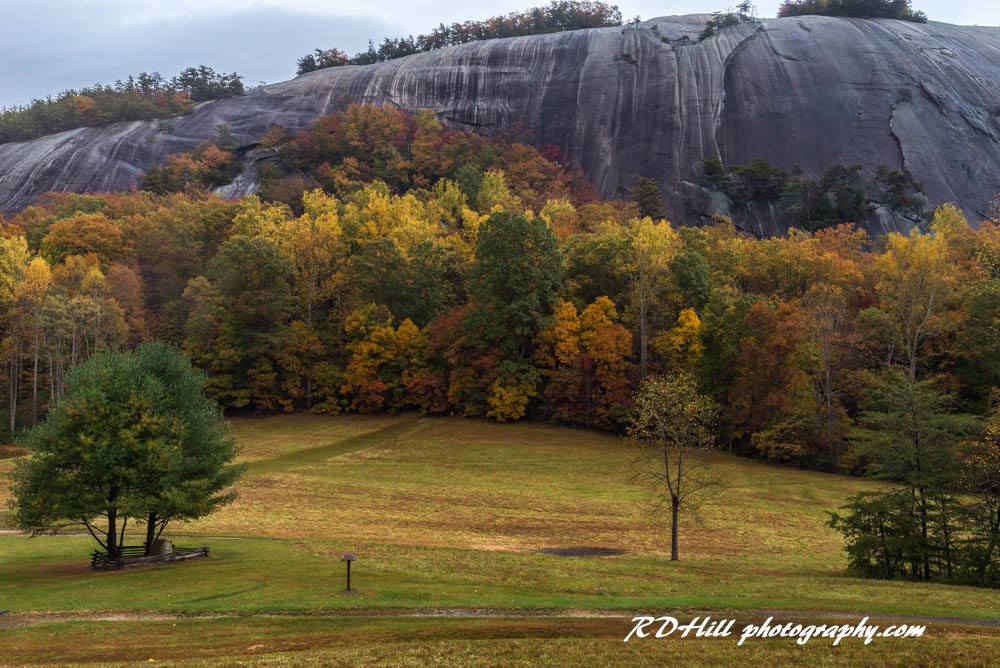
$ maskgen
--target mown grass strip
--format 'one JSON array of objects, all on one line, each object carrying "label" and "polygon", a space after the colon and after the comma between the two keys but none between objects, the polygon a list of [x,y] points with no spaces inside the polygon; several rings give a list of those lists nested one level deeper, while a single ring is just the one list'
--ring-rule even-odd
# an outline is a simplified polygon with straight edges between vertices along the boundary
[{"label": "mown grass strip", "polygon": [[252,475],[287,470],[312,464],[334,457],[366,449],[373,446],[391,442],[403,437],[418,426],[420,418],[412,417],[359,435],[317,446],[287,453],[271,458],[254,461],[248,464],[246,473]]}]

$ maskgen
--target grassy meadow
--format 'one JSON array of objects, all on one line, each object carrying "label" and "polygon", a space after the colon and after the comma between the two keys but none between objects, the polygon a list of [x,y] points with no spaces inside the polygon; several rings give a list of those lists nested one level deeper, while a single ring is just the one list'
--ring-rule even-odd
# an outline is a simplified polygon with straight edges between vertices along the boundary
[{"label": "grassy meadow", "polygon": [[[669,562],[668,518],[652,505],[650,491],[632,479],[629,453],[613,435],[528,423],[506,425],[470,420],[412,416],[287,416],[235,419],[232,426],[247,467],[236,502],[205,520],[170,527],[167,535],[181,546],[209,545],[209,559],[117,573],[94,573],[89,569],[90,537],[81,535],[29,537],[7,530],[0,534],[0,611],[0,663],[181,662],[349,665],[359,663],[423,665],[433,661],[502,665],[537,662],[650,664],[743,661],[769,663],[793,656],[817,663],[934,663],[936,658],[973,665],[1000,652],[1000,621],[1000,592],[967,587],[858,579],[846,574],[841,537],[826,527],[827,513],[872,482],[773,466],[716,453],[704,456],[720,480],[696,513],[683,519],[680,562]],[[731,639],[665,640],[621,644],[633,613],[691,615],[706,609],[716,616],[760,617],[770,611],[794,621],[845,615],[854,623],[865,614],[930,617],[928,638],[832,646],[818,639],[803,648],[786,639],[739,647]],[[601,547],[623,552],[615,557],[567,557],[541,553],[544,548]],[[344,552],[355,552],[351,594],[344,594]],[[0,476],[0,504],[9,498],[8,482]],[[0,474],[10,470],[13,461],[3,459]],[[126,542],[141,543],[139,530]]]}]

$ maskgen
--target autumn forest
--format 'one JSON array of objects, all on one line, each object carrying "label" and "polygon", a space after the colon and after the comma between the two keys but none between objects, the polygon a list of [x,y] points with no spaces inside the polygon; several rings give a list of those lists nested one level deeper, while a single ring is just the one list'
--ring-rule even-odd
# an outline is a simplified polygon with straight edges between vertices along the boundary
[{"label": "autumn forest", "polygon": [[2,268],[9,431],[33,424],[60,390],[65,370],[104,347],[161,339],[181,345],[210,375],[212,393],[227,409],[263,411],[372,412],[411,409],[513,420],[529,416],[614,430],[620,427],[639,377],[689,368],[700,377],[704,390],[724,406],[723,438],[734,451],[806,466],[853,470],[860,462],[848,439],[879,379],[901,370],[910,381],[931,382],[962,412],[986,414],[1000,373],[993,361],[1000,348],[995,322],[1000,310],[1000,230],[988,220],[972,228],[958,209],[945,205],[935,213],[927,229],[875,239],[848,225],[760,240],[741,233],[725,220],[692,229],[641,216],[639,201],[599,201],[578,172],[562,164],[557,150],[448,130],[429,114],[412,116],[390,109],[354,106],[292,136],[275,127],[264,140],[276,157],[264,165],[262,195],[228,202],[206,193],[206,175],[233,155],[215,144],[174,158],[154,174],[162,194],[51,194],[4,221]]},{"label": "autumn forest", "polygon": [[[273,126],[258,144],[260,193],[231,202],[209,192],[237,170],[236,149],[225,126],[216,140],[150,171],[145,190],[124,194],[50,194],[4,220],[0,249],[0,300],[8,438],[37,423],[62,392],[67,371],[99,351],[157,339],[176,344],[207,374],[209,394],[229,412],[382,413],[412,410],[511,421],[530,418],[613,431],[623,430],[641,379],[688,372],[719,409],[716,442],[728,451],[797,466],[888,477],[925,495],[927,485],[898,468],[908,455],[886,460],[886,434],[907,434],[945,444],[955,478],[935,483],[948,490],[996,482],[969,479],[963,462],[997,461],[997,420],[992,416],[1000,383],[1000,227],[992,221],[969,221],[950,204],[936,209],[925,228],[873,238],[848,223],[763,240],[746,235],[722,218],[697,227],[677,227],[658,217],[660,190],[643,179],[624,199],[603,201],[554,147],[532,147],[512,135],[490,138],[447,128],[431,114],[353,105],[295,133]],[[995,544],[987,554],[983,580],[996,576]],[[921,560],[897,550],[902,570]],[[879,556],[861,555],[858,570],[878,563]],[[926,547],[931,518],[922,516]]]}]

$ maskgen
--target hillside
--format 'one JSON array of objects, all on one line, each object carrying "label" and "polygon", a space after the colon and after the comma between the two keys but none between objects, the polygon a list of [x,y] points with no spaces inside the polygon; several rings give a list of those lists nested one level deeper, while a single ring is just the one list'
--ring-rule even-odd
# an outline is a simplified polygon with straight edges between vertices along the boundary
[{"label": "hillside", "polygon": [[[252,146],[272,123],[296,129],[350,101],[395,105],[407,109],[431,108],[453,125],[489,133],[517,125],[538,142],[558,145],[606,195],[613,195],[639,175],[656,177],[667,191],[673,220],[692,223],[726,208],[719,198],[685,181],[701,158],[718,154],[729,165],[761,158],[788,170],[797,166],[816,174],[834,164],[900,168],[922,184],[931,204],[956,201],[974,220],[983,216],[997,191],[1000,168],[1000,29],[806,16],[765,20],[760,26],[741,25],[704,40],[699,38],[705,15],[657,18],[638,25],[469,43],[369,66],[347,66],[316,71],[284,83],[262,87],[238,98],[200,104],[193,114],[166,122],[127,123],[96,129],[78,129],[24,143],[0,145],[0,211],[16,211],[41,192],[123,190],[135,185],[149,166],[213,136],[217,124],[226,123],[243,146]],[[745,226],[764,234],[780,231],[783,222],[767,209],[750,212]],[[866,223],[872,231],[907,226],[907,221],[877,210]],[[230,196],[254,190],[253,165],[226,193]]]},{"label": "hillside", "polygon": [[[167,531],[179,545],[209,545],[212,557],[179,565],[95,575],[86,566],[93,544],[86,535],[28,537],[0,534],[0,599],[11,612],[0,621],[0,663],[174,660],[226,656],[233,660],[282,651],[286,663],[301,664],[309,651],[360,652],[364,656],[340,661],[371,663],[388,651],[394,665],[411,652],[473,663],[497,652],[513,652],[501,664],[571,652],[554,663],[571,663],[596,650],[615,662],[631,615],[643,610],[676,615],[711,609],[714,615],[754,618],[767,608],[798,621],[846,613],[852,622],[864,615],[930,618],[930,636],[920,641],[878,640],[868,647],[851,640],[836,648],[835,658],[873,661],[889,652],[898,664],[975,662],[985,652],[995,652],[1000,635],[974,625],[996,620],[1000,606],[998,591],[936,584],[857,579],[846,575],[840,535],[826,527],[827,513],[870,482],[840,476],[792,470],[714,453],[704,461],[720,478],[699,513],[683,522],[681,562],[670,562],[667,517],[654,511],[647,488],[631,479],[629,453],[614,436],[537,424],[499,425],[459,418],[288,416],[234,420],[233,427],[248,470],[238,486],[239,500],[207,519]],[[801,648],[788,638],[741,648],[721,639],[697,646],[701,651],[764,661]],[[637,665],[680,649],[667,641],[628,645]],[[621,550],[614,556],[558,556],[541,549],[583,547]],[[353,596],[343,596],[343,552],[355,552]],[[829,643],[816,640],[808,652],[831,652]],[[492,639],[510,644],[505,648],[475,645]],[[379,631],[374,638],[354,629],[360,624]],[[946,622],[964,620],[969,626],[949,629]]]}]

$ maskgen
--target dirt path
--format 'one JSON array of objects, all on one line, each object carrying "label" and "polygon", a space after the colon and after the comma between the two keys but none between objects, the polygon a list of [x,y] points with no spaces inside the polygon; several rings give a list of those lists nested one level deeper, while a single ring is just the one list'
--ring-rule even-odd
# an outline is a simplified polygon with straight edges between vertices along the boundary
[{"label": "dirt path", "polygon": [[710,616],[715,619],[732,618],[743,621],[763,620],[773,616],[777,622],[832,621],[857,623],[866,615],[871,623],[897,623],[969,627],[989,629],[1000,629],[1000,619],[981,618],[977,619],[858,613],[841,611],[762,609],[736,611],[723,610],[622,611],[616,610],[491,608],[429,608],[377,609],[367,608],[342,610],[324,609],[297,611],[182,613],[143,611],[74,611],[0,612],[0,630],[64,622],[102,622],[169,621],[201,619],[267,618],[298,617],[325,619],[368,617],[404,618],[497,619],[620,619],[625,623],[637,615],[669,615],[685,620],[701,616]]}]

